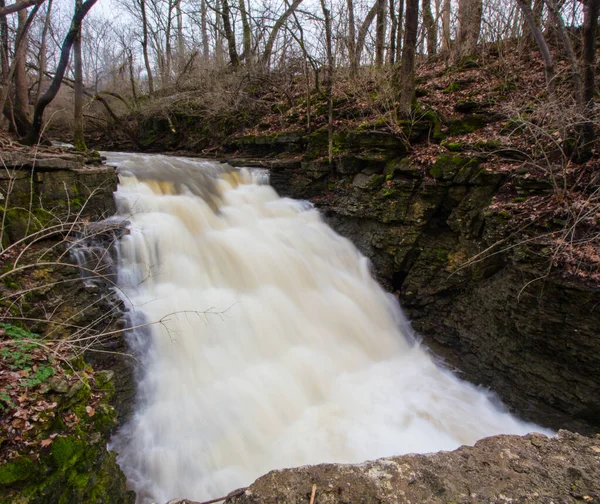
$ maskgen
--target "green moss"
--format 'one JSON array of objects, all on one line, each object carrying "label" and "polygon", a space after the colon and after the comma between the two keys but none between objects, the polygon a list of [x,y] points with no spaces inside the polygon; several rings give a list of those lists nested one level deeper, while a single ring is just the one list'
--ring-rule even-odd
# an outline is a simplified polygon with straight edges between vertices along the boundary
[{"label": "green moss", "polygon": [[23,456],[13,461],[6,463],[0,467],[0,485],[9,485],[16,482],[26,480],[34,475],[36,471],[33,461],[27,457]]},{"label": "green moss", "polygon": [[440,144],[447,149],[452,152],[459,152],[463,151],[465,147],[463,143],[453,142],[444,141]]},{"label": "green moss", "polygon": [[394,189],[388,187],[384,187],[381,192],[381,196],[385,198],[390,198],[396,196],[400,194],[400,192]]},{"label": "green moss", "polygon": [[85,445],[74,436],[69,436],[65,437],[59,437],[54,440],[51,450],[51,454],[54,461],[58,468],[67,468],[73,465],[83,453]]},{"label": "green moss", "polygon": [[476,114],[462,119],[458,119],[451,121],[448,128],[448,132],[451,136],[467,134],[478,130],[485,126],[485,118],[481,115]]},{"label": "green moss", "polygon": [[[329,143],[329,133],[327,128],[322,128],[308,135],[308,143],[305,156],[308,160],[326,156],[328,155]],[[346,147],[346,141],[347,135],[343,132],[334,132],[332,137],[333,151],[333,155],[338,155],[343,153]]]},{"label": "green moss", "polygon": [[456,82],[452,82],[442,91],[443,93],[448,94],[456,92],[461,90],[461,85]]},{"label": "green moss", "polygon": [[429,172],[432,177],[439,180],[452,180],[462,168],[473,162],[473,158],[468,158],[463,156],[451,154],[444,154],[437,157],[434,165],[430,168]]},{"label": "green moss", "polygon": [[487,152],[491,152],[502,148],[502,143],[498,141],[479,141],[472,144],[472,147],[478,150]]}]

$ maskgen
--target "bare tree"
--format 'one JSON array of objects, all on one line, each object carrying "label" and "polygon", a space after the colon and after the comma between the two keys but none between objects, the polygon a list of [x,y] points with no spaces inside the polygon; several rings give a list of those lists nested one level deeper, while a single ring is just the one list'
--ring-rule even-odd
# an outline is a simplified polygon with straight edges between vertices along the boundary
[{"label": "bare tree", "polygon": [[399,113],[405,117],[410,114],[415,96],[415,57],[417,40],[419,0],[407,0],[406,5],[406,13],[405,28],[401,64],[399,74],[396,79],[399,93]]},{"label": "bare tree", "polygon": [[64,41],[62,46],[60,58],[54,77],[50,86],[44,94],[38,101],[35,107],[33,121],[26,142],[32,145],[38,143],[42,131],[43,117],[44,112],[47,106],[52,102],[59,90],[69,61],[71,49],[74,43],[81,26],[82,21],[93,6],[97,0],[86,0],[75,12],[72,19],[70,28]]}]

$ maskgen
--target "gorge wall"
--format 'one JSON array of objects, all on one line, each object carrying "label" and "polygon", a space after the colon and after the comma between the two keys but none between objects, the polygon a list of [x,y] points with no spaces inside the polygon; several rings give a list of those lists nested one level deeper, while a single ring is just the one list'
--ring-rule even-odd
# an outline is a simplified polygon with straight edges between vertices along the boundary
[{"label": "gorge wall", "polygon": [[[75,154],[61,149],[30,150],[24,148],[0,154],[4,167],[0,179],[3,248],[0,257],[2,280],[0,285],[0,353],[2,360],[0,377],[0,503],[133,503],[136,495],[127,490],[125,478],[107,445],[135,392],[131,363],[120,329],[123,325],[119,298],[111,291],[110,250],[119,226],[92,224],[97,220],[114,214],[113,192],[116,188],[117,178],[114,168],[102,165],[98,155]],[[89,270],[84,283],[74,251],[87,247],[90,255],[82,260]]]},{"label": "gorge wall", "polygon": [[[296,132],[267,136],[243,136],[226,146],[233,164],[262,166],[271,169],[271,184],[283,195],[311,200],[336,230],[353,241],[372,262],[375,275],[385,287],[397,295],[414,328],[440,357],[467,379],[496,391],[504,402],[523,417],[553,428],[567,428],[586,433],[596,432],[600,426],[600,340],[596,337],[600,321],[600,291],[596,285],[564,274],[562,268],[550,268],[552,258],[549,249],[534,239],[537,235],[561,228],[562,222],[535,220],[525,229],[518,231],[506,206],[498,208],[497,201],[517,203],[535,198],[542,200],[553,197],[553,185],[547,176],[514,168],[522,165],[521,153],[498,142],[456,143],[443,142],[409,153],[407,137],[368,129],[334,134],[334,159],[331,166],[327,159],[327,130],[320,130],[309,135]],[[423,121],[410,133],[421,139],[435,135],[435,121]]]}]

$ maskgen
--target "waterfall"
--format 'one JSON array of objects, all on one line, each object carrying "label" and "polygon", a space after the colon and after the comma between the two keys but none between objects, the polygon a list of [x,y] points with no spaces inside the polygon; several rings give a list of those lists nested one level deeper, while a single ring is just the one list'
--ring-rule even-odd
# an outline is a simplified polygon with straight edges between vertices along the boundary
[{"label": "waterfall", "polygon": [[140,360],[137,412],[113,439],[119,462],[141,504],[186,497],[195,500],[215,498],[248,484],[271,469],[326,462],[354,463],[385,456],[452,449],[498,433],[524,434],[536,428],[512,417],[486,392],[467,383],[435,364],[424,348],[412,338],[396,300],[381,289],[371,276],[368,262],[349,241],[334,232],[309,203],[280,197],[268,184],[266,173],[240,170],[214,162],[159,156],[109,153],[109,162],[120,167],[120,183],[116,196],[119,215],[131,222],[119,245],[119,282],[134,323],[147,326],[132,332],[131,343]]}]

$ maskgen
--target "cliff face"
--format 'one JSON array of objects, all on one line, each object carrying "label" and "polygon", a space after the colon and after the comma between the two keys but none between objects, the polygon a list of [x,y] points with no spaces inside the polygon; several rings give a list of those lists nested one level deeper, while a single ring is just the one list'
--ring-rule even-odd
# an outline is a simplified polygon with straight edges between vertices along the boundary
[{"label": "cliff face", "polygon": [[[67,153],[56,148],[34,153],[25,150],[1,154],[5,168],[0,176],[3,248],[0,255],[0,320],[0,352],[2,363],[0,383],[0,503],[131,503],[136,496],[127,490],[124,476],[107,446],[120,414],[125,413],[124,404],[131,403],[134,386],[122,334],[113,332],[122,327],[119,299],[111,293],[110,259],[105,246],[114,241],[115,231],[111,225],[99,226],[88,222],[114,213],[113,192],[118,181],[114,168],[102,166],[99,158]],[[79,250],[79,263],[89,269],[85,283],[78,267],[75,250]],[[90,246],[84,254],[84,245]]]},{"label": "cliff face", "polygon": [[226,504],[307,504],[316,485],[315,502],[322,504],[347,503],[388,503],[392,504],[425,503],[437,504],[460,503],[507,503],[512,502],[538,504],[587,502],[600,503],[600,440],[587,438],[563,431],[557,437],[550,439],[537,433],[523,437],[509,436],[496,436],[479,441],[474,447],[462,447],[455,451],[424,455],[410,455],[388,458],[356,465],[327,464],[274,471],[260,478],[242,493],[227,500]]},{"label": "cliff face", "polygon": [[[283,195],[311,200],[337,231],[351,240],[372,262],[376,276],[387,289],[395,293],[418,334],[444,359],[470,381],[493,389],[517,414],[551,428],[565,427],[587,433],[600,429],[600,339],[596,338],[600,321],[600,288],[592,283],[566,277],[560,269],[549,271],[552,259],[544,247],[531,238],[541,231],[551,229],[553,222],[534,222],[524,231],[516,231],[511,214],[497,208],[496,199],[518,202],[552,197],[552,185],[546,177],[500,169],[503,164],[518,163],[518,152],[500,145],[460,145],[435,146],[410,154],[403,138],[375,131],[359,131],[335,137],[337,154],[332,166],[322,156],[327,132],[323,131],[304,136],[299,133],[267,137],[243,137],[229,147],[237,155],[232,164],[265,166],[271,169],[271,184]],[[425,122],[420,129],[426,135],[436,130],[434,122]],[[274,159],[255,160],[269,151]]]}]

